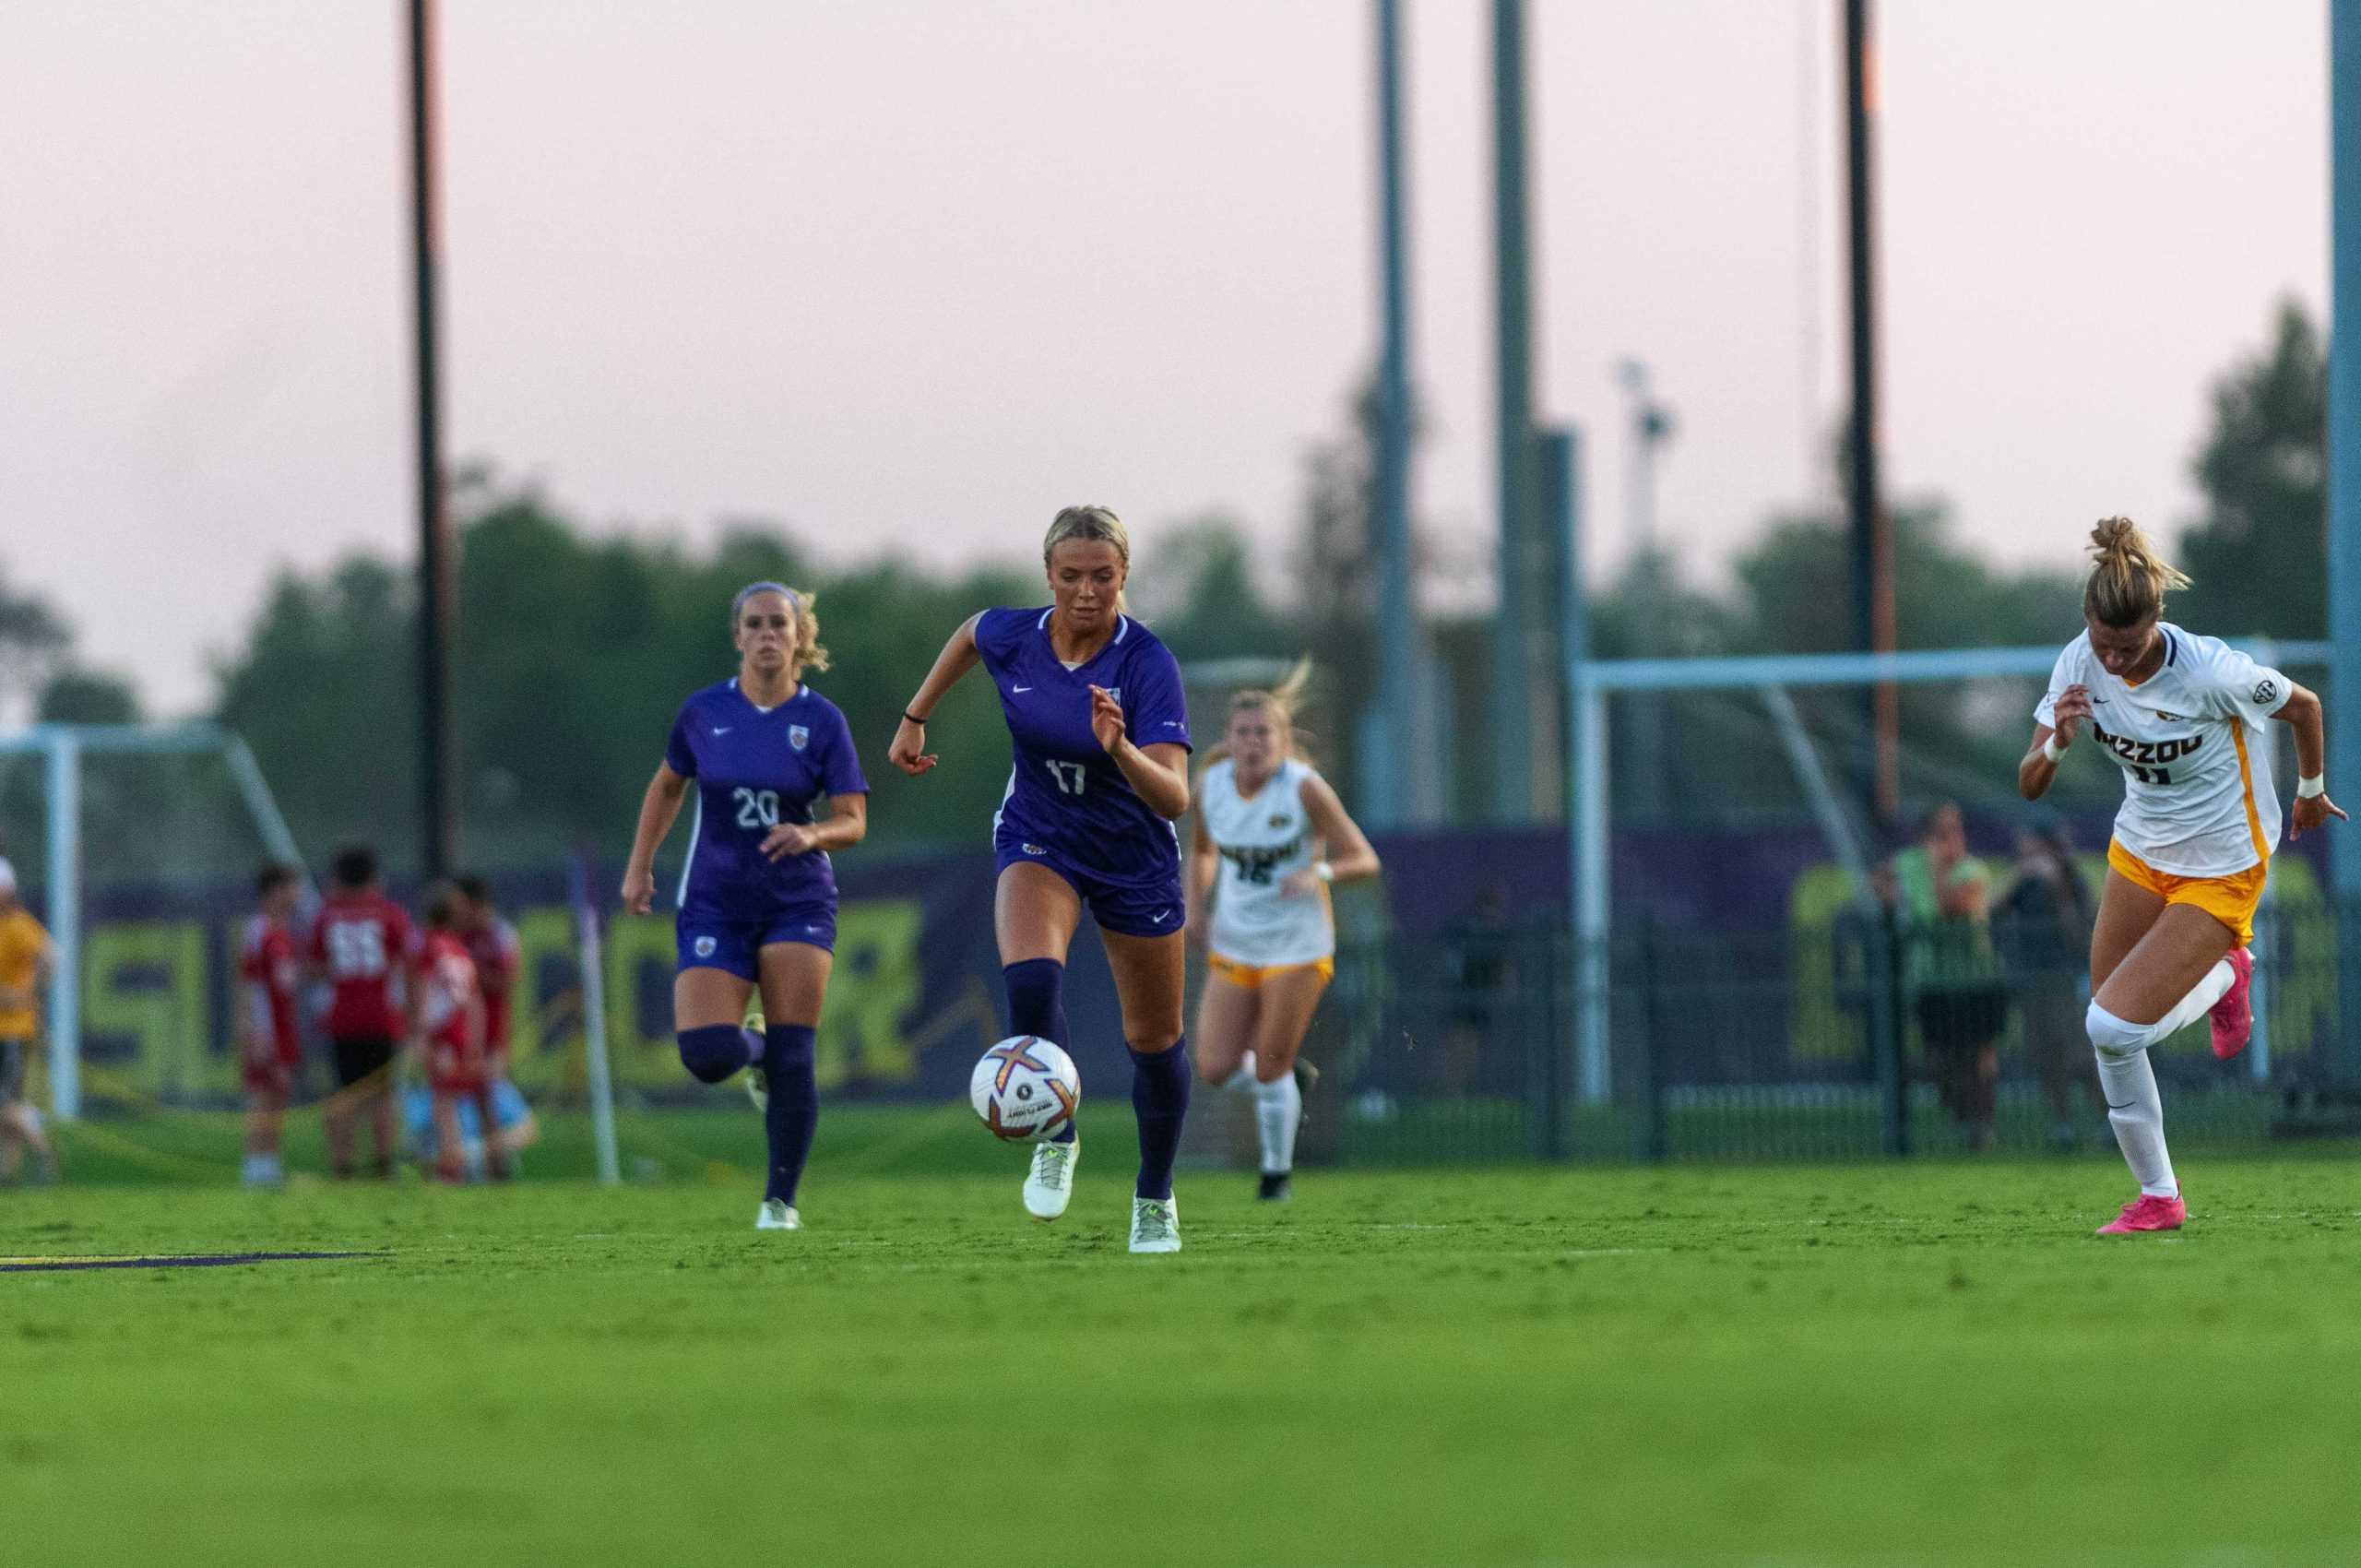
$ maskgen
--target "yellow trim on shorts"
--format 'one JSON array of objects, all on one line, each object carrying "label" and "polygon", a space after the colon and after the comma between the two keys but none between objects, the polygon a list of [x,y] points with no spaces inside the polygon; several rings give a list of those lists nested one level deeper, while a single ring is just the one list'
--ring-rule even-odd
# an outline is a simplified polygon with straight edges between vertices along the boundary
[{"label": "yellow trim on shorts", "polygon": [[1269,980],[1289,974],[1305,970],[1315,971],[1323,981],[1334,979],[1334,956],[1325,956],[1305,963],[1261,967],[1244,964],[1217,954],[1208,954],[1208,967],[1211,974],[1243,989],[1254,990]]},{"label": "yellow trim on shorts", "polygon": [[2249,945],[2253,935],[2253,919],[2267,878],[2268,860],[2239,873],[2223,876],[2200,878],[2174,875],[2151,867],[2117,840],[2111,838],[2106,858],[2110,869],[2165,901],[2166,905],[2186,904],[2204,910],[2236,933],[2237,946]]},{"label": "yellow trim on shorts", "polygon": [[2246,814],[2259,865],[2267,861],[2271,851],[2263,832],[2257,805],[2248,749],[2243,735],[2243,723],[2234,719],[2231,724],[2231,733],[2239,768]]}]

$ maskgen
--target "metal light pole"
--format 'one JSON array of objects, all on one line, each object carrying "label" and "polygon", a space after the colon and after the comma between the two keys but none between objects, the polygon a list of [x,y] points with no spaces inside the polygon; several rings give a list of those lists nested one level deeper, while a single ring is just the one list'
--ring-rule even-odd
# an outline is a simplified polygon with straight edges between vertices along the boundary
[{"label": "metal light pole", "polygon": [[456,757],[451,718],[451,647],[454,613],[454,563],[442,463],[438,277],[441,250],[439,82],[435,0],[408,0],[409,152],[415,333],[417,469],[420,526],[419,692],[421,782],[421,870],[430,879],[448,874],[457,860]]},{"label": "metal light pole", "polygon": [[[1675,426],[1671,410],[1653,397],[1649,373],[1643,362],[1629,357],[1619,363],[1618,378],[1631,403],[1630,446],[1626,466],[1627,523],[1632,543],[1635,576],[1633,658],[1669,652],[1655,636],[1667,608],[1657,602],[1656,588],[1665,564],[1656,557],[1656,462]],[[1634,763],[1642,797],[1660,802],[1668,799],[1664,747],[1663,699],[1653,694],[1636,694],[1630,697]]]},{"label": "metal light pole", "polygon": [[1547,797],[1536,787],[1541,749],[1555,750],[1555,738],[1543,728],[1541,707],[1557,683],[1536,685],[1530,643],[1550,636],[1536,595],[1549,552],[1538,524],[1537,453],[1532,419],[1531,323],[1524,63],[1525,9],[1522,0],[1493,0],[1494,111],[1493,121],[1497,381],[1496,385],[1500,601],[1495,629],[1492,723],[1496,773],[1495,820],[1513,823],[1530,820]]},{"label": "metal light pole", "polygon": [[1380,668],[1376,710],[1363,728],[1382,742],[1382,754],[1361,775],[1368,818],[1374,827],[1438,820],[1442,814],[1441,758],[1429,719],[1426,639],[1415,589],[1416,550],[1408,515],[1409,468],[1414,437],[1409,371],[1410,332],[1406,268],[1404,121],[1401,89],[1402,24],[1400,0],[1376,0],[1382,343],[1380,364],[1372,505],[1373,541],[1378,571]]},{"label": "metal light pole", "polygon": [[[1876,80],[1868,0],[1844,0],[1848,213],[1851,406],[1848,501],[1852,542],[1852,592],[1856,652],[1892,652],[1896,641],[1892,520],[1883,510],[1879,472],[1880,434],[1877,401],[1875,244],[1873,215],[1873,123]],[[1898,688],[1880,682],[1868,694],[1866,717],[1872,740],[1864,792],[1880,829],[1889,829],[1899,811]]]},{"label": "metal light pole", "polygon": [[[2331,312],[2328,370],[2329,633],[2331,647],[2329,772],[2331,785],[2349,797],[2361,792],[2361,0],[2333,0],[2331,7]],[[2361,921],[2361,836],[2352,824],[2340,824],[2329,835],[2339,917],[2340,1047],[2332,1071],[2343,1084],[2361,1084],[2361,932],[2351,922]]]}]

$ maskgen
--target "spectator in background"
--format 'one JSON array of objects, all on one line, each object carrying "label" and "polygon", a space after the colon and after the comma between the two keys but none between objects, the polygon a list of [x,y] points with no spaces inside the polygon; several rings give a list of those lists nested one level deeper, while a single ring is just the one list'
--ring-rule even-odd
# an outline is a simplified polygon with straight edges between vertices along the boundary
[{"label": "spectator in background", "polygon": [[458,877],[455,884],[459,897],[457,932],[475,966],[485,1011],[487,1077],[496,1085],[509,1080],[513,993],[521,969],[521,947],[515,928],[496,909],[486,879],[477,874]]},{"label": "spectator in background", "polygon": [[2051,1142],[2063,1152],[2077,1144],[2074,1099],[2079,1091],[2096,1113],[2105,1114],[2105,1104],[2086,1038],[2084,970],[2095,917],[2094,900],[2076,864],[2064,822],[2047,816],[2019,835],[2016,861],[1993,894],[1994,930],[2023,1020],[2026,1048],[2043,1087],[2053,1118]]},{"label": "spectator in background", "polygon": [[31,1150],[42,1179],[54,1180],[57,1162],[33,1107],[22,1099],[22,1085],[39,1030],[38,992],[53,961],[53,946],[45,931],[19,901],[13,865],[0,858],[0,1178],[14,1180],[26,1149]]},{"label": "spectator in background", "polygon": [[244,928],[240,961],[241,1004],[236,1016],[242,1082],[248,1094],[243,1184],[275,1188],[285,1179],[280,1154],[281,1123],[302,1056],[296,1005],[300,969],[291,924],[301,891],[300,873],[292,866],[273,863],[263,868],[255,882],[257,911]]},{"label": "spectator in background", "polygon": [[[414,1017],[414,1046],[425,1067],[437,1144],[437,1173],[445,1182],[458,1182],[467,1178],[466,1142],[458,1110],[463,1101],[475,1104],[479,1126],[499,1127],[486,1050],[485,1005],[477,969],[459,932],[468,899],[454,885],[439,885],[429,891]],[[485,1170],[494,1181],[506,1179],[509,1168],[495,1138],[485,1149]]]},{"label": "spectator in background", "polygon": [[1963,816],[1956,802],[1944,802],[1927,814],[1917,844],[1892,856],[1892,874],[1904,945],[1904,978],[1911,990],[1929,1066],[1943,1104],[1963,1129],[1968,1148],[1981,1152],[1993,1140],[1998,1070],[1997,1039],[2006,1023],[2007,996],[1987,925],[1988,875],[1982,864],[1967,855]]}]

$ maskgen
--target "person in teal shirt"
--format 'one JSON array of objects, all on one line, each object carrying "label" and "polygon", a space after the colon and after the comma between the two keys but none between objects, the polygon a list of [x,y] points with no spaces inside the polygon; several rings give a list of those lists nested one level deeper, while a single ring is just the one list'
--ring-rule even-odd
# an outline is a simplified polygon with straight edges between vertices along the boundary
[{"label": "person in teal shirt", "polygon": [[2007,993],[1987,926],[1988,872],[1967,852],[1964,823],[1958,804],[1945,802],[1928,814],[1916,845],[1894,854],[1892,864],[1896,909],[1904,929],[1904,971],[1929,1066],[1944,1106],[1962,1128],[1969,1148],[1981,1151],[1992,1144],[1999,1064],[1997,1040],[2006,1022]]}]

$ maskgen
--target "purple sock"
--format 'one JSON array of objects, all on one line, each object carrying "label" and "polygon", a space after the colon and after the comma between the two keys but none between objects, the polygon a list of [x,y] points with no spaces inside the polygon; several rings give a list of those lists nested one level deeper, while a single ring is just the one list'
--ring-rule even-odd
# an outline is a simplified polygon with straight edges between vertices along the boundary
[{"label": "purple sock", "polygon": [[[1046,1039],[1063,1048],[1069,1047],[1068,1023],[1062,1004],[1063,963],[1042,957],[1004,966],[1003,972],[1012,1033]],[[1074,1142],[1077,1132],[1071,1119],[1050,1141],[1061,1144]]]},{"label": "purple sock", "polygon": [[1172,1195],[1172,1175],[1191,1093],[1191,1072],[1184,1038],[1161,1052],[1131,1051],[1133,1069],[1133,1100],[1138,1123],[1141,1160],[1135,1191],[1139,1198],[1168,1199]]},{"label": "purple sock", "polygon": [[815,1030],[810,1027],[774,1024],[765,1031],[764,1063],[768,1090],[765,1122],[769,1160],[765,1196],[792,1205],[813,1139],[818,1113],[815,1075]]}]

